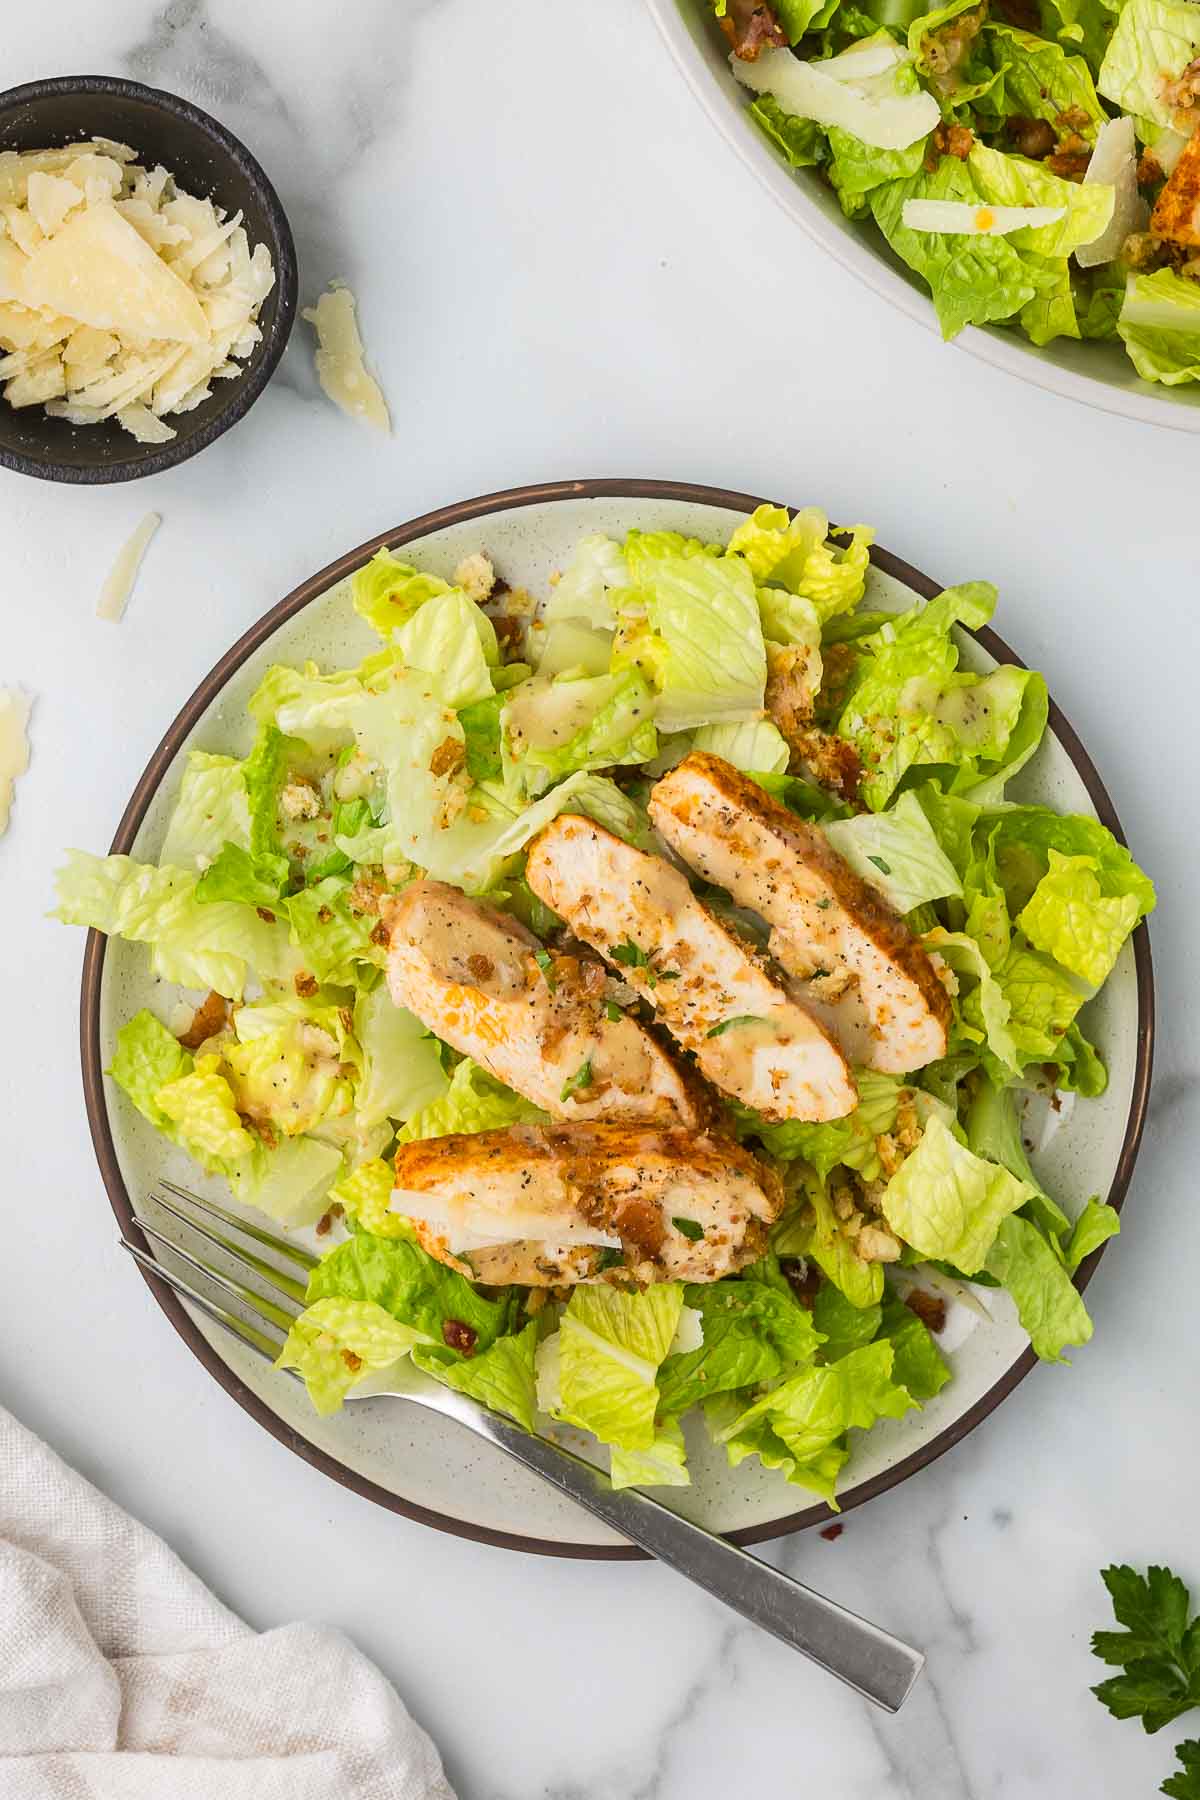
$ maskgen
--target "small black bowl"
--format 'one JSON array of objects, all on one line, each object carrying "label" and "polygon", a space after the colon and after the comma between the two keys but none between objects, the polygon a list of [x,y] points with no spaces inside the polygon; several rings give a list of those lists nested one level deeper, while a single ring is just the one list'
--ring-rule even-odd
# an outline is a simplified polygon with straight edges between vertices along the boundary
[{"label": "small black bowl", "polygon": [[0,93],[0,151],[55,147],[96,136],[130,144],[144,166],[164,165],[187,192],[211,199],[228,213],[241,211],[251,248],[266,243],[277,277],[257,320],[263,335],[239,377],[217,382],[211,397],[189,412],[169,417],[177,437],[165,445],[140,445],[113,420],[79,428],[47,415],[39,405],[15,410],[0,399],[0,466],[45,479],[78,484],[115,483],[165,471],[199,452],[244,416],[266,385],[283,352],[294,322],[297,299],[297,263],[293,236],[278,195],[258,162],[238,139],[205,112],[175,95],[121,77],[81,76],[35,81]]}]

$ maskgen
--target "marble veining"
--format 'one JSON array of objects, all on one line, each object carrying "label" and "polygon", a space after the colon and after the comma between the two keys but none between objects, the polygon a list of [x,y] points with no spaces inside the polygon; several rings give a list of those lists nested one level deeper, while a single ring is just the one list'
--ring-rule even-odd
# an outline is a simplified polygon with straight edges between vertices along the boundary
[{"label": "marble veining", "polygon": [[[1171,1562],[1200,1591],[1192,1518],[1200,1461],[1194,1418],[1198,1019],[1189,908],[1200,809],[1194,778],[1194,461],[1184,438],[1064,404],[956,353],[878,302],[783,220],[695,106],[638,1],[490,0],[114,0],[13,13],[4,40],[6,81],[83,69],[132,74],[194,97],[247,141],[278,185],[297,232],[304,300],[341,275],[358,291],[364,334],[397,423],[386,442],[334,415],[318,391],[302,326],[272,387],[245,422],[197,461],[141,487],[80,493],[0,476],[0,678],[35,690],[34,752],[0,856],[7,1031],[0,1038],[9,1266],[0,1330],[5,1403],[168,1539],[229,1604],[260,1626],[308,1616],[343,1627],[376,1659],[437,1739],[462,1800],[791,1800],[1134,1800],[1155,1793],[1189,1720],[1153,1738],[1108,1718],[1087,1690],[1102,1674],[1087,1648],[1108,1607],[1097,1572],[1109,1560]],[[201,675],[266,606],[345,547],[431,506],[525,481],[594,473],[655,474],[735,486],[875,522],[882,543],[943,579],[995,578],[1003,633],[1040,668],[1089,748],[1164,899],[1153,926],[1160,1012],[1158,1083],[1125,1224],[1088,1293],[1097,1336],[1069,1368],[1038,1370],[980,1430],[901,1488],[847,1517],[836,1543],[807,1534],[762,1554],[926,1648],[928,1670],[902,1715],[890,1720],[659,1569],[524,1558],[427,1531],[346,1494],[257,1430],[185,1352],[120,1257],[88,1143],[74,1059],[80,941],[46,919],[52,870],[66,844],[103,845],[164,725]],[[123,625],[92,617],[101,571],[144,511],[165,517]]]}]

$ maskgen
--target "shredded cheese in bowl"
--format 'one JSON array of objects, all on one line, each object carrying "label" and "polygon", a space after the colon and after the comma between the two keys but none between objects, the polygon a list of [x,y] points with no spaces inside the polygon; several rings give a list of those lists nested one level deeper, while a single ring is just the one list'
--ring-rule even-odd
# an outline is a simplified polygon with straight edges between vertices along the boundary
[{"label": "shredded cheese in bowl", "polygon": [[190,410],[210,396],[212,380],[236,378],[261,337],[257,316],[276,279],[270,253],[261,243],[251,251],[240,213],[228,218],[213,202],[181,191],[165,167],[143,168],[127,145],[96,138],[55,150],[0,153],[0,382],[6,402],[15,407],[38,405],[78,426],[115,418],[138,442],[161,443],[176,436],[166,416]]}]

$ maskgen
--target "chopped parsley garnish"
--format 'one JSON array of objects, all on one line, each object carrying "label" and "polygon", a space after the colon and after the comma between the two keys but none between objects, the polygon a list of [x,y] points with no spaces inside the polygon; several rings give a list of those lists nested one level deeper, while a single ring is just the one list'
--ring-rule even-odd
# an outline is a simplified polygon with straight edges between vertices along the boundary
[{"label": "chopped parsley garnish", "polygon": [[606,1017],[609,1022],[619,1022],[624,1016],[622,1009],[612,1000],[605,1001],[605,1011]]},{"label": "chopped parsley garnish", "polygon": [[680,971],[676,970],[660,970],[655,972],[658,980],[663,981],[672,981],[680,978]]},{"label": "chopped parsley garnish", "polygon": [[[1190,1618],[1190,1593],[1181,1579],[1167,1568],[1151,1566],[1144,1577],[1130,1566],[1116,1565],[1100,1572],[1112,1601],[1115,1618],[1125,1631],[1097,1631],[1091,1639],[1092,1652],[1104,1662],[1124,1670],[1093,1688],[1094,1695],[1118,1718],[1140,1717],[1146,1732],[1154,1732],[1200,1704],[1200,1623]],[[1180,1792],[1168,1787],[1163,1792]]]},{"label": "chopped parsley garnish", "polygon": [[827,896],[816,902],[818,910],[828,910],[832,904],[832,899]]},{"label": "chopped parsley garnish", "polygon": [[891,867],[882,857],[875,855],[869,855],[867,860],[877,867],[884,875],[890,875],[892,872]]},{"label": "chopped parsley garnish", "polygon": [[704,1237],[704,1229],[697,1221],[682,1217],[672,1217],[672,1224],[677,1231],[689,1241],[696,1242]]},{"label": "chopped parsley garnish", "polygon": [[592,1085],[593,1077],[591,1060],[589,1057],[564,1084],[560,1094],[560,1101],[564,1102],[574,1093],[580,1090],[588,1088]]},{"label": "chopped parsley garnish", "polygon": [[604,1246],[598,1252],[595,1268],[596,1272],[602,1272],[623,1262],[623,1252],[611,1246]]},{"label": "chopped parsley garnish", "polygon": [[762,1015],[739,1015],[720,1022],[709,1029],[706,1034],[706,1038],[715,1038],[733,1028],[753,1023],[765,1022]]},{"label": "chopped parsley garnish", "polygon": [[632,968],[648,966],[649,956],[638,946],[628,939],[612,947],[611,954],[614,961],[623,966]]},{"label": "chopped parsley garnish", "polygon": [[534,959],[544,976],[551,992],[555,991],[556,981],[553,971],[553,958],[548,950],[540,949],[534,953]]}]

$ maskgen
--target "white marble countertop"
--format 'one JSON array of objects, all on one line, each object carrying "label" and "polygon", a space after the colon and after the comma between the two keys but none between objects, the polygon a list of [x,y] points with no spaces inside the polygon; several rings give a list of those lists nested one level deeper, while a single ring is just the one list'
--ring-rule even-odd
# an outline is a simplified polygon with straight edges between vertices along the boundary
[{"label": "white marble countertop", "polygon": [[[260,1627],[305,1615],[344,1627],[376,1658],[438,1740],[462,1800],[681,1800],[819,1792],[833,1800],[974,1800],[1152,1795],[1187,1723],[1150,1741],[1097,1706],[1088,1636],[1108,1607],[1096,1571],[1109,1560],[1170,1561],[1200,1589],[1193,1519],[1200,1464],[1194,1370],[1196,1009],[1186,1000],[1195,965],[1179,906],[1195,867],[1195,442],[1067,404],[995,373],[888,310],[794,231],[728,151],[683,86],[639,0],[546,5],[545,0],[357,0],[335,12],[313,0],[116,0],[69,3],[5,21],[5,80],[82,70],[132,74],[196,98],[246,138],[278,183],[296,229],[306,298],[336,274],[351,281],[397,427],[386,443],[339,417],[315,390],[305,327],[249,420],[197,460],[140,487],[72,491],[0,473],[0,677],[35,691],[34,754],[0,858],[7,1237],[0,1349],[6,1402],[92,1478],[163,1533],[229,1603]],[[80,940],[44,918],[63,845],[106,846],[129,790],[174,711],[235,635],[299,579],[363,538],[439,503],[521,482],[585,474],[658,475],[740,487],[874,521],[883,544],[946,581],[984,574],[1001,585],[1000,629],[1040,668],[1097,759],[1140,857],[1158,878],[1159,1063],[1153,1111],[1122,1234],[1089,1291],[1097,1338],[1070,1369],[1041,1369],[969,1440],[900,1489],[849,1517],[836,1544],[803,1535],[768,1553],[928,1649],[928,1675],[893,1722],[654,1567],[537,1561],[427,1531],[348,1494],[289,1454],[226,1398],[179,1342],[119,1255],[84,1120],[75,1044]],[[165,518],[124,624],[93,618],[98,581],[116,547],[150,506]]]}]

